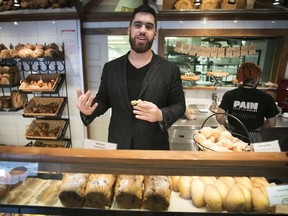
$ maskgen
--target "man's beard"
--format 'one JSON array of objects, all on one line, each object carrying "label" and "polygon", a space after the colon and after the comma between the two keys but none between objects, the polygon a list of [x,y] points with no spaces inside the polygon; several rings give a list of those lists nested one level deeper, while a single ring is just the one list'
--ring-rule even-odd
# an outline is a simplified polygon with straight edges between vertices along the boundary
[{"label": "man's beard", "polygon": [[136,39],[131,37],[131,33],[129,36],[129,40],[131,47],[131,49],[135,51],[137,53],[144,53],[149,50],[152,46],[153,44],[153,40],[148,40],[147,43],[142,44],[138,44],[137,46],[136,42]]}]

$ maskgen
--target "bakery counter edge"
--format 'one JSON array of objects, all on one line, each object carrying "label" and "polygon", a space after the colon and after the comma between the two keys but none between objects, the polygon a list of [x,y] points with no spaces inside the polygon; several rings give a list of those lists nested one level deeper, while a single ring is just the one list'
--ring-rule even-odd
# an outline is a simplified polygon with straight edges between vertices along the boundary
[{"label": "bakery counter edge", "polygon": [[33,147],[0,146],[0,161],[29,162],[33,162],[38,163],[39,172],[71,172],[94,173],[123,174],[160,175],[181,175],[185,176],[190,175],[237,176],[263,176],[269,178],[288,178],[288,152],[219,152],[169,151],[135,150],[103,150],[81,149],[61,149]]}]

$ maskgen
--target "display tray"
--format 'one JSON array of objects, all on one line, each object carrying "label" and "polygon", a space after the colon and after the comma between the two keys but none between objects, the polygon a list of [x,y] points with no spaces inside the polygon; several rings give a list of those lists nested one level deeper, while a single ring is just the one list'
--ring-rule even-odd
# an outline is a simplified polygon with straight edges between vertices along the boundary
[{"label": "display tray", "polygon": [[64,101],[64,98],[46,97],[34,97],[28,102],[23,111],[22,115],[25,116],[29,117],[36,116],[44,116],[42,117],[48,116],[50,117],[57,116]]},{"label": "display tray", "polygon": [[63,120],[44,120],[34,119],[31,124],[26,127],[28,127],[25,134],[26,138],[35,139],[55,139],[59,138],[62,131],[65,125],[65,121]]},{"label": "display tray", "polygon": [[42,147],[57,148],[65,148],[67,146],[67,142],[65,141],[56,141],[52,140],[54,141],[46,140],[36,140],[32,145],[32,147]]},{"label": "display tray", "polygon": [[34,91],[39,92],[39,91],[43,92],[47,91],[48,92],[54,91],[56,88],[60,80],[60,74],[30,74],[25,80],[21,80],[19,90],[29,92]]},{"label": "display tray", "polygon": [[[64,207],[61,203],[58,197],[59,191],[60,193],[61,179],[62,175],[45,173],[43,175],[39,175],[34,177],[28,177],[25,182],[18,186],[12,189],[5,195],[0,199],[0,204],[7,205],[31,206],[46,207]],[[195,207],[192,203],[191,199],[184,199],[180,197],[178,192],[172,191],[170,202],[170,205],[167,211],[172,212],[196,212],[207,213],[208,211],[207,207],[199,208]],[[286,214],[288,211],[288,205],[277,205],[275,213]],[[117,206],[116,202],[114,201],[110,209],[113,210],[120,210]],[[150,211],[143,209],[125,209],[125,211]]]}]

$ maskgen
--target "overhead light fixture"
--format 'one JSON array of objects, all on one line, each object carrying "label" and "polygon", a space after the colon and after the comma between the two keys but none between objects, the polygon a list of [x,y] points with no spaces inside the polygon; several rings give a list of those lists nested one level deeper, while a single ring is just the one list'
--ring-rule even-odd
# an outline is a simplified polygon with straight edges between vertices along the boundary
[{"label": "overhead light fixture", "polygon": [[236,0],[228,0],[228,4],[236,4]]},{"label": "overhead light fixture", "polygon": [[273,5],[279,5],[280,4],[280,0],[274,0],[273,3]]},{"label": "overhead light fixture", "polygon": [[194,4],[197,6],[201,5],[202,1],[203,0],[194,0]]},{"label": "overhead light fixture", "polygon": [[13,5],[16,7],[20,7],[20,0],[14,0]]}]

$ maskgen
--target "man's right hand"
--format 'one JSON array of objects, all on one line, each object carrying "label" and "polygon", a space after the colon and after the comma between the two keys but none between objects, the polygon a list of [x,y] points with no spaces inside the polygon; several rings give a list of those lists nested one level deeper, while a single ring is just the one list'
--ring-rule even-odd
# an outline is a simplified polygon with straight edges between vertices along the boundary
[{"label": "man's right hand", "polygon": [[97,108],[98,104],[99,103],[96,103],[91,106],[92,102],[93,102],[94,98],[95,97],[91,96],[91,91],[87,91],[84,95],[79,87],[78,89],[77,87],[77,101],[76,105],[79,111],[88,116],[92,114],[95,109]]}]

